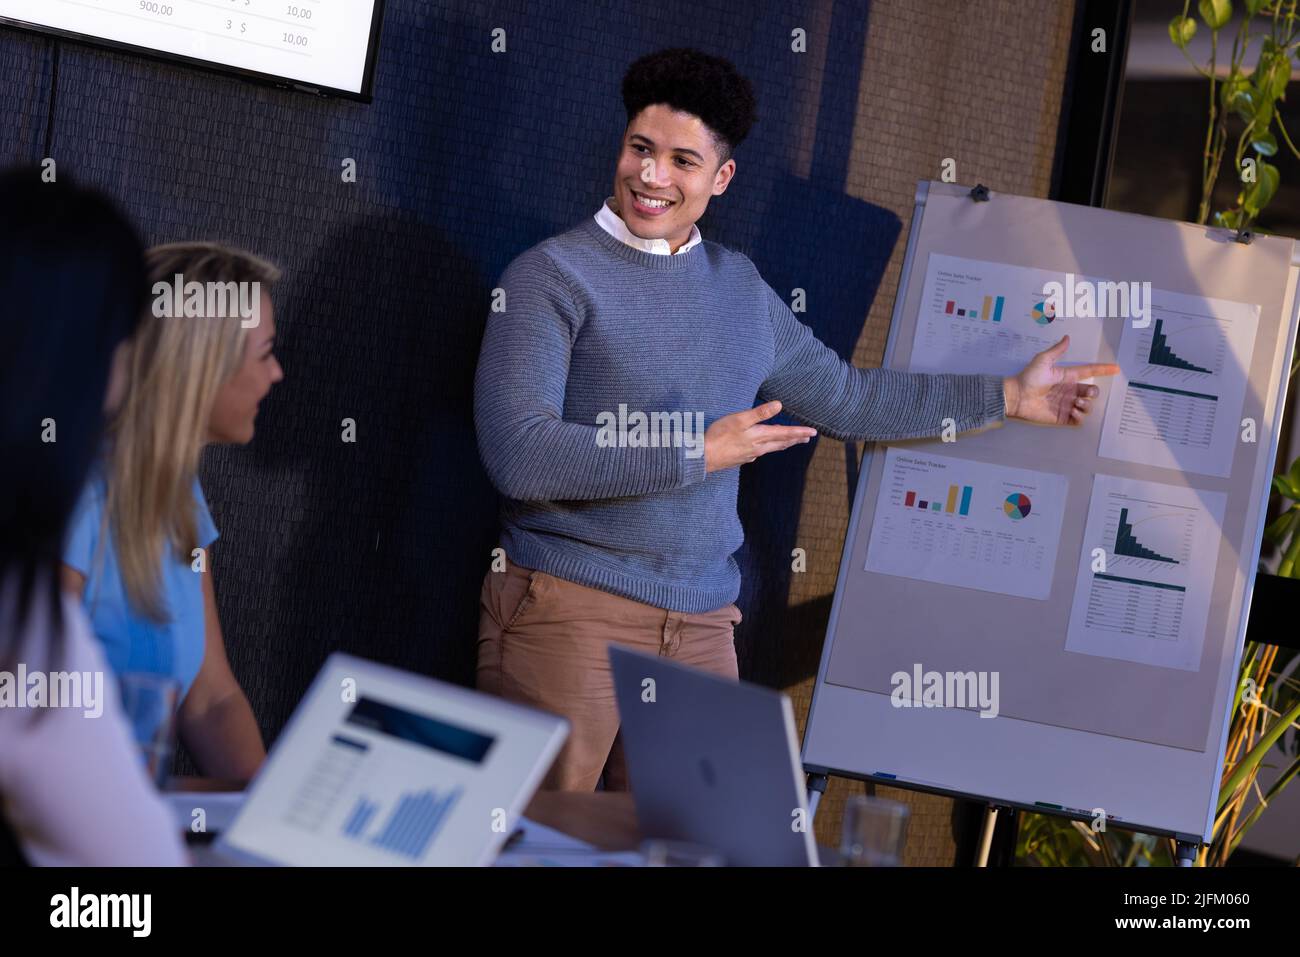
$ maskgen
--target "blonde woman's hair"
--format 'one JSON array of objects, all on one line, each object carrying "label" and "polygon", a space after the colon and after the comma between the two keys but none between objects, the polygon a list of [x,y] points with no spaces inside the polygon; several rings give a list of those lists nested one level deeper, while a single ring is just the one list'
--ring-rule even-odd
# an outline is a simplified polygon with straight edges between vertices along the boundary
[{"label": "blonde woman's hair", "polygon": [[[247,334],[238,311],[239,297],[234,295],[220,315],[157,315],[151,306],[126,348],[127,389],[109,424],[107,519],[111,522],[122,580],[134,610],[156,621],[166,620],[168,613],[161,594],[161,572],[165,561],[189,562],[197,541],[197,519],[192,489],[218,389],[237,372],[243,360]],[[169,283],[179,274],[183,283],[260,283],[264,292],[280,278],[279,268],[247,252],[204,241],[158,245],[146,252],[150,284]]]}]

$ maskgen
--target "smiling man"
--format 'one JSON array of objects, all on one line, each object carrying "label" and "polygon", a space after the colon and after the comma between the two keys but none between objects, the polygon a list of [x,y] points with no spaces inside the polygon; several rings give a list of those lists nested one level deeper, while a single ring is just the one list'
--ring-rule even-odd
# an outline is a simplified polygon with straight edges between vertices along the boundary
[{"label": "smiling man", "polygon": [[[505,570],[489,571],[483,582],[478,647],[478,687],[569,718],[572,732],[543,787],[579,790],[628,788],[607,647],[615,641],[735,679],[740,570],[733,556],[744,540],[737,508],[739,466],[824,433],[841,440],[888,440],[937,436],[950,418],[962,432],[1012,416],[1051,425],[1078,425],[1099,389],[1080,380],[1119,371],[1113,364],[1058,366],[1069,339],[1038,355],[1017,376],[926,374],[853,367],[819,341],[743,255],[703,239],[696,225],[712,198],[726,192],[737,171],[734,152],[756,121],[753,88],[728,61],[684,48],[641,57],[627,71],[621,89],[628,119],[609,197],[593,217],[519,255],[502,275],[503,309],[488,318],[476,376],[475,414],[481,459],[503,498],[501,542],[508,560]],[[782,408],[807,426],[766,425]],[[695,422],[708,423],[701,442],[691,439]]]}]

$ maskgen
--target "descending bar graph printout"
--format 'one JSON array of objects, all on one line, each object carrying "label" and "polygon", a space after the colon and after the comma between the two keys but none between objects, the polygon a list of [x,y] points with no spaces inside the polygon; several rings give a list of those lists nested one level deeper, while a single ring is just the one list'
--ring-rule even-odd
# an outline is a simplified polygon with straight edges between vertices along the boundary
[{"label": "descending bar graph printout", "polygon": [[1199,669],[1226,497],[1223,493],[1121,478],[1099,473],[1094,480],[1066,643],[1067,651],[1191,671]]},{"label": "descending bar graph printout", "polygon": [[1228,477],[1239,445],[1242,410],[1259,318],[1259,306],[1153,290],[1151,322],[1144,329],[1127,322],[1121,336],[1119,355],[1121,374],[1111,382],[1098,453],[1105,457],[1188,472]]}]

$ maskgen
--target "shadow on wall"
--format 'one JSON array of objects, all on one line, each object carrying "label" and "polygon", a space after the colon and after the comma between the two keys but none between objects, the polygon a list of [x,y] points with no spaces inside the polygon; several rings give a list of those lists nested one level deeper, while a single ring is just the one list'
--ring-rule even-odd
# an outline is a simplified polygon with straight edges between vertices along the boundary
[{"label": "shadow on wall", "polygon": [[[836,355],[849,362],[901,229],[901,222],[893,212],[789,176],[778,184],[754,257],[767,282],[789,303],[793,288],[804,288],[809,311],[798,316]],[[793,549],[800,546],[798,534],[806,477],[816,442],[759,458],[741,472],[740,514],[746,530],[745,544],[738,558],[742,571],[742,596],[739,604],[746,618],[736,631],[742,675],[748,680],[775,687],[787,687],[816,674],[833,595],[792,607],[789,603]],[[846,501],[851,504],[857,481],[859,444],[844,443]],[[783,414],[773,421],[795,422]]]},{"label": "shadow on wall", "polygon": [[[282,537],[282,550],[268,566],[258,536],[216,545],[216,567],[240,576],[222,602],[243,626],[240,675],[265,731],[277,733],[329,652],[338,650],[464,684],[473,683],[478,590],[496,539],[497,497],[480,464],[472,426],[472,379],[491,289],[456,244],[429,224],[400,213],[392,218],[362,217],[331,231],[300,277],[286,276],[284,293],[293,310],[277,323],[279,355],[287,376],[262,405],[257,441],[249,449],[213,449],[214,469],[230,466],[243,475],[234,508],[246,513],[246,498],[266,492],[268,502],[284,502],[287,513],[271,507],[264,530]],[[355,423],[355,441],[344,441],[346,418]],[[261,609],[273,609],[273,621],[264,621]]]},{"label": "shadow on wall", "polygon": [[[857,4],[833,3],[822,77],[809,179],[800,179],[784,171],[774,179],[751,256],[769,285],[789,303],[795,288],[805,289],[807,312],[798,316],[835,354],[850,362],[903,224],[891,210],[846,195],[868,30],[868,13]],[[742,572],[741,608],[746,618],[736,631],[742,677],[768,686],[788,688],[816,675],[833,595],[792,607],[789,603],[793,549],[799,547],[798,532],[808,466],[816,443],[761,458],[742,472],[740,510],[747,537],[738,559]],[[844,445],[846,499],[850,507],[858,477],[859,445],[851,442]],[[793,422],[782,414],[776,422]]]}]

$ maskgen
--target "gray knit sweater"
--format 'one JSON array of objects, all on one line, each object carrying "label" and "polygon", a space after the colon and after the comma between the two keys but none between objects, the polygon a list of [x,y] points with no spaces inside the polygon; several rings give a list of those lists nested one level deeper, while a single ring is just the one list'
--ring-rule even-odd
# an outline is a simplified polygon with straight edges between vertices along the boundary
[{"label": "gray knit sweater", "polygon": [[[883,440],[935,436],[949,417],[960,431],[981,427],[1006,414],[1000,375],[925,374],[853,367],[814,337],[744,255],[707,240],[681,255],[657,255],[624,245],[587,216],[581,224],[528,250],[512,261],[502,276],[503,308],[489,315],[475,379],[475,418],[480,454],[490,478],[502,495],[502,544],[511,562],[676,612],[710,612],[737,599],[740,574],[733,556],[744,538],[737,511],[738,467],[705,474],[702,429],[721,417],[776,398],[793,417],[836,439]],[[638,429],[638,413],[652,425]]]}]

